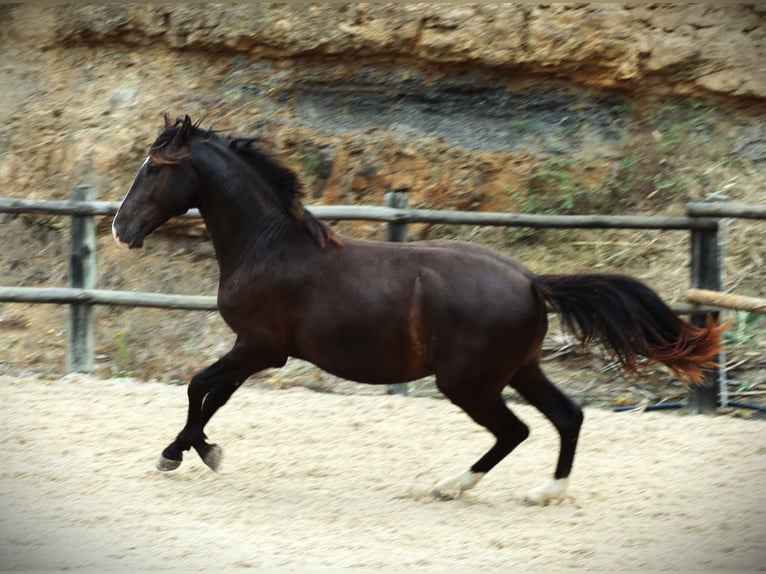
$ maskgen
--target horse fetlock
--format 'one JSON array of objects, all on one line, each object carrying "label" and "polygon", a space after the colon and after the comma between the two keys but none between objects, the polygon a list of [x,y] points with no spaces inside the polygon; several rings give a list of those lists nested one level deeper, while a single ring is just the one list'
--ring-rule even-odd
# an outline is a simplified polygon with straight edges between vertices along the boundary
[{"label": "horse fetlock", "polygon": [[484,477],[485,473],[474,472],[470,470],[466,470],[459,474],[441,481],[435,486],[431,492],[432,497],[442,500],[452,500],[458,498],[463,491],[471,489]]},{"label": "horse fetlock", "polygon": [[527,493],[522,499],[522,503],[528,505],[545,505],[552,500],[563,497],[568,487],[569,478],[556,479],[549,483],[541,487],[536,488]]}]

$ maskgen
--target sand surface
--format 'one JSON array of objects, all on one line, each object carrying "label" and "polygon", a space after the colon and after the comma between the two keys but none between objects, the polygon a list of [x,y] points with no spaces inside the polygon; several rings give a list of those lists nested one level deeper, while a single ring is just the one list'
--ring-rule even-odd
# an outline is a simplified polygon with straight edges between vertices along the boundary
[{"label": "sand surface", "polygon": [[490,436],[447,401],[431,398],[326,394],[299,388],[275,390],[244,386],[207,426],[209,438],[225,449],[220,473],[210,472],[192,452],[178,471],[163,474],[153,469],[156,457],[182,426],[186,402],[184,387],[126,379],[102,380],[74,374],[54,381],[0,377],[0,417],[3,433],[0,474],[0,570],[204,570],[269,569],[494,570],[761,570],[766,568],[766,422],[720,416],[683,416],[679,413],[613,413],[588,409],[568,497],[542,508],[519,505],[524,492],[549,481],[559,445],[553,429],[535,410],[522,404],[512,408],[532,427],[532,436],[470,492],[454,502],[434,501],[427,495],[434,483],[469,466],[491,443]]}]

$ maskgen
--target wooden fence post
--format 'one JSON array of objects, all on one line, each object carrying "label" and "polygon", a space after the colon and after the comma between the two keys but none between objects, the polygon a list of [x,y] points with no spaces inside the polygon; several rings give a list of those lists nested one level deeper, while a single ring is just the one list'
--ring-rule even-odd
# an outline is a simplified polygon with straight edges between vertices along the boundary
[{"label": "wooden fence post", "polygon": [[[711,229],[693,229],[691,233],[691,280],[693,288],[720,291],[722,286],[718,234],[718,225]],[[691,412],[700,413],[711,413],[718,407],[718,391],[720,376],[719,369],[724,368],[723,366],[707,371],[701,384],[692,386],[688,394],[688,407]],[[690,316],[690,323],[699,326],[706,326],[707,313],[697,313]],[[719,312],[712,312],[713,318],[718,322]],[[722,362],[722,355],[718,355],[718,361]]]},{"label": "wooden fence post", "polygon": [[[403,187],[395,189],[390,188],[384,197],[384,205],[391,208],[406,209],[408,205],[408,200],[409,188]],[[407,223],[399,223],[389,222],[387,229],[387,240],[394,242],[408,242]],[[387,390],[387,394],[395,394],[408,395],[408,382],[388,385]]]},{"label": "wooden fence post", "polygon": [[[93,216],[72,215],[71,220],[71,233],[69,272],[69,286],[73,288],[94,289],[96,284],[96,248],[95,221]],[[94,343],[92,313],[94,309],[90,303],[74,303],[70,305],[67,329],[67,372],[77,372],[90,373],[93,368]],[[71,201],[91,201],[94,197],[93,188],[86,186],[75,186],[71,191]]]}]

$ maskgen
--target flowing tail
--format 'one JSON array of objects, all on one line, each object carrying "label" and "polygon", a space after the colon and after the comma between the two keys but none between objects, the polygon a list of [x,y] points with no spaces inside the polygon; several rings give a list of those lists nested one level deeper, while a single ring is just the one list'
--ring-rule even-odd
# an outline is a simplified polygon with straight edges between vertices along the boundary
[{"label": "flowing tail", "polygon": [[657,293],[641,282],[628,276],[607,274],[584,274],[562,275],[536,275],[532,280],[533,286],[545,301],[560,315],[563,327],[576,336],[583,346],[597,339],[601,341],[627,371],[636,372],[639,366],[637,360],[639,355],[664,364],[686,385],[701,382],[704,369],[715,366],[717,355],[721,348],[720,337],[727,325],[717,326],[711,317],[706,327],[698,327],[680,319],[662,300]]}]

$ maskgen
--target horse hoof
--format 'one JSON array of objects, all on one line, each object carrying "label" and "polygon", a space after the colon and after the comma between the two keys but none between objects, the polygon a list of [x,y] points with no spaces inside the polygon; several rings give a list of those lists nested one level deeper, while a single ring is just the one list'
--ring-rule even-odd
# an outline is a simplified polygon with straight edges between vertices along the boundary
[{"label": "horse hoof", "polygon": [[431,492],[431,496],[439,500],[453,500],[459,497],[462,492],[472,488],[484,477],[485,473],[475,472],[469,469],[453,477],[448,478],[438,483]]},{"label": "horse hoof", "polygon": [[156,464],[156,468],[161,471],[171,471],[177,469],[181,464],[182,460],[175,460],[169,459],[161,455]]},{"label": "horse hoof", "polygon": [[445,492],[435,487],[430,493],[430,495],[433,499],[443,501],[450,501],[455,499],[459,496],[460,492]]},{"label": "horse hoof", "polygon": [[532,506],[542,506],[547,505],[551,500],[563,498],[568,486],[568,478],[557,479],[546,485],[535,489],[527,493],[521,500],[522,504]]},{"label": "horse hoof", "polygon": [[217,445],[213,444],[210,448],[208,452],[203,459],[203,461],[209,468],[215,472],[218,472],[219,467],[222,460],[223,454],[222,448]]}]

